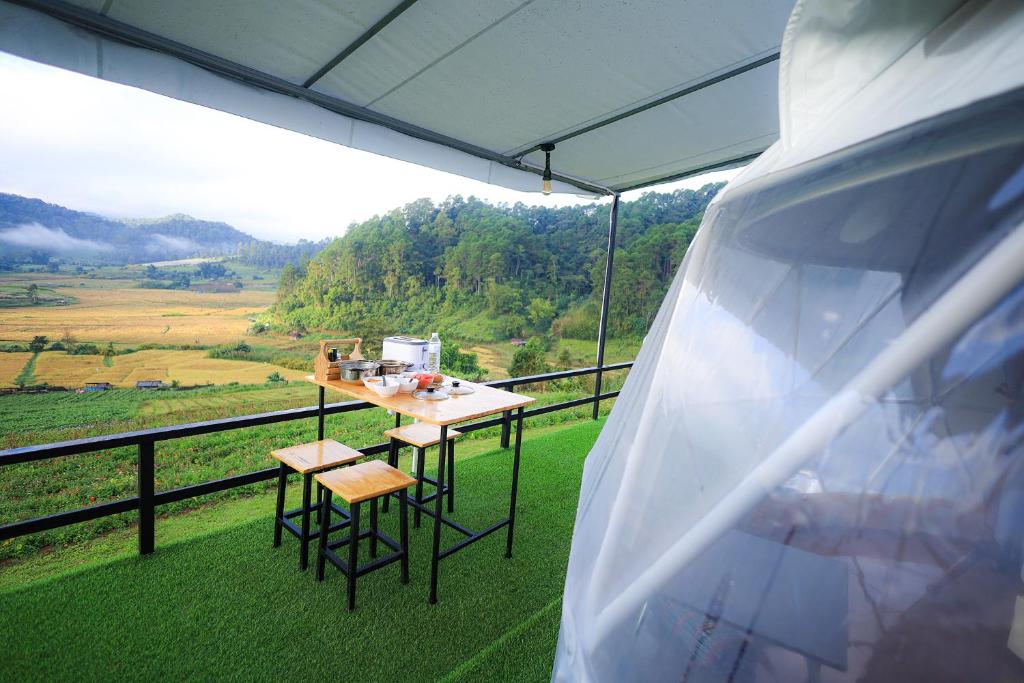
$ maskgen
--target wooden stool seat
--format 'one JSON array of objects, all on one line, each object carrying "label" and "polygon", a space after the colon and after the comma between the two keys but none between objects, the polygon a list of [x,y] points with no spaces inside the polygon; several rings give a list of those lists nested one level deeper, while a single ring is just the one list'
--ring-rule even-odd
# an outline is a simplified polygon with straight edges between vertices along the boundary
[{"label": "wooden stool seat", "polygon": [[300,474],[310,474],[352,463],[363,457],[361,452],[334,440],[327,439],[274,450],[271,455]]},{"label": "wooden stool seat", "polygon": [[[388,464],[396,468],[399,463],[399,449],[404,445],[412,446],[414,453],[413,461],[416,478],[414,523],[415,529],[420,527],[422,505],[428,502],[438,495],[447,496],[448,511],[453,513],[454,507],[455,454],[455,439],[463,434],[459,431],[449,428],[447,432],[446,450],[447,454],[447,482],[440,483],[424,474],[425,449],[441,443],[441,426],[425,423],[413,423],[395,427],[384,432],[390,441]],[[435,493],[424,497],[423,490],[424,482],[435,486]],[[389,502],[386,498],[382,507],[386,513],[389,509]]]},{"label": "wooden stool seat", "polygon": [[[354,466],[316,474],[315,479],[324,492],[320,521],[319,552],[317,560],[316,580],[323,581],[326,562],[330,562],[347,577],[348,610],[354,609],[357,577],[396,561],[401,562],[401,580],[404,585],[409,583],[408,561],[407,488],[417,480],[381,461],[372,460]],[[378,500],[382,498],[386,501],[391,494],[398,492],[400,511],[400,540],[396,541],[379,530],[377,512]],[[335,493],[350,504],[349,532],[347,537],[334,542],[329,541],[333,507],[331,499]],[[369,540],[370,563],[359,565],[358,544],[364,537]],[[363,531],[360,521],[362,504],[369,500],[370,523],[368,531]],[[389,555],[377,558],[377,542],[382,543],[392,551]],[[348,558],[344,561],[335,551],[347,545]]]},{"label": "wooden stool seat", "polygon": [[[396,439],[406,444],[420,448],[424,448],[440,444],[440,426],[424,423],[413,423],[408,425],[389,429],[384,432],[385,436]],[[447,438],[450,440],[462,435],[459,431],[449,428]]]},{"label": "wooden stool seat", "polygon": [[[319,525],[321,514],[321,490],[318,486],[316,506],[311,502],[313,474],[327,469],[351,464],[363,457],[362,453],[334,440],[321,440],[274,450],[270,454],[280,462],[278,480],[273,547],[281,546],[282,532],[286,530],[300,540],[299,568],[304,571],[308,565],[308,546],[310,541],[318,538],[319,532],[310,530],[310,516],[312,511],[316,515],[315,524]],[[290,471],[302,475],[302,506],[296,509],[285,512],[285,500],[287,481]],[[348,512],[336,506],[335,511],[341,520],[334,528],[341,528],[348,524]],[[297,517],[301,519],[301,528],[291,521]]]},{"label": "wooden stool seat", "polygon": [[350,467],[317,474],[315,478],[320,485],[338,495],[351,505],[390,494],[405,489],[416,483],[416,479],[382,461],[372,460]]}]

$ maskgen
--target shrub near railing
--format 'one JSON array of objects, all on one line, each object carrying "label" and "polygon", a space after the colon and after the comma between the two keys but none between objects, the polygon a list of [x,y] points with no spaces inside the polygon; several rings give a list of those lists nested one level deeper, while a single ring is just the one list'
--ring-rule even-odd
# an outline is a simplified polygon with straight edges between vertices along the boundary
[{"label": "shrub near railing", "polygon": [[[47,545],[72,543],[92,538],[107,531],[136,523],[138,500],[130,497],[137,490],[138,443],[147,440],[148,431],[98,437],[97,447],[79,446],[85,453],[63,457],[52,456],[69,448],[64,443],[0,451],[0,520],[9,525],[0,529],[0,551],[0,559],[25,555]],[[228,496],[249,495],[269,488],[268,477],[244,480],[270,467],[269,450],[315,438],[315,409],[302,407],[281,419],[258,424],[259,415],[216,420],[202,424],[224,423],[189,434],[190,425],[156,428],[153,433],[175,430],[183,432],[168,441],[156,433],[154,487],[163,497],[180,490],[217,484],[221,477],[242,477],[222,490],[193,492],[160,501],[160,513],[170,513]],[[376,444],[383,430],[391,426],[393,421],[383,410],[365,410],[370,404],[334,404],[334,410],[344,405],[345,414],[327,415],[326,434],[359,447]],[[574,391],[536,393],[537,402],[528,413],[531,426],[564,422],[587,417],[594,395]],[[11,522],[53,515],[60,517],[73,508],[85,509],[74,524],[13,537]],[[592,375],[597,371],[590,368],[491,383],[497,385],[560,381]],[[484,429],[459,427],[471,438],[499,437],[503,428],[496,423]],[[120,506],[126,511],[87,520],[92,508]],[[40,459],[24,464],[6,464],[30,458]],[[606,392],[605,397],[612,398],[615,392]],[[629,367],[630,363],[607,367]],[[131,400],[129,391],[122,398]],[[24,530],[23,523],[13,529]],[[110,391],[110,400],[118,396]]]}]

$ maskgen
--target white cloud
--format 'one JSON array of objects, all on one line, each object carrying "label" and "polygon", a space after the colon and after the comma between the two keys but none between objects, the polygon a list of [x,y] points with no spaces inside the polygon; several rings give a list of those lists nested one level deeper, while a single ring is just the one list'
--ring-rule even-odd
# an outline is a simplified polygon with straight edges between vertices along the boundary
[{"label": "white cloud", "polygon": [[107,244],[74,237],[69,235],[61,229],[55,229],[46,227],[37,223],[29,223],[13,228],[0,231],[0,242],[17,247],[35,249],[48,253],[89,252],[98,252],[109,251],[112,247]]},{"label": "white cloud", "polygon": [[[557,206],[581,203],[577,197],[517,192],[349,148],[169,98],[0,54],[0,88],[6,97],[0,115],[0,190],[115,217],[154,217],[183,212],[202,219],[227,222],[258,237],[282,242],[340,235],[348,225],[425,196],[437,201],[454,194],[474,195],[486,201]],[[665,190],[694,186],[736,174],[732,170],[661,187]]]}]

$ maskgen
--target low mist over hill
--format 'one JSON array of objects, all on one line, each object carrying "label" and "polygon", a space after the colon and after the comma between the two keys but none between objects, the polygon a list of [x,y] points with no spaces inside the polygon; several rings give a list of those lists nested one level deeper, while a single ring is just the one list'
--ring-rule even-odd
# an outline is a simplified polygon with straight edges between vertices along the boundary
[{"label": "low mist over hill", "polygon": [[225,223],[206,221],[179,214],[158,219],[118,221],[94,214],[77,211],[36,199],[0,193],[0,259],[8,263],[24,262],[45,263],[54,258],[80,263],[114,264],[137,263],[203,256],[232,255],[258,240]]}]

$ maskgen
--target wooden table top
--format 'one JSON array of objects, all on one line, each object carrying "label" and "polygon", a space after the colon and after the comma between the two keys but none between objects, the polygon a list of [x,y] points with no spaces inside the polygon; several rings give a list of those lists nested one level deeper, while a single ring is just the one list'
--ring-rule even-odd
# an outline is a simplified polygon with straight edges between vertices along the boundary
[{"label": "wooden table top", "polygon": [[472,394],[450,396],[447,400],[427,401],[414,398],[408,393],[398,393],[392,397],[380,396],[362,384],[355,384],[339,380],[316,380],[313,375],[307,375],[306,380],[325,388],[340,392],[355,399],[362,400],[423,422],[436,425],[448,425],[519,408],[534,402],[533,398],[481,384],[460,380],[461,384],[476,390]]}]

